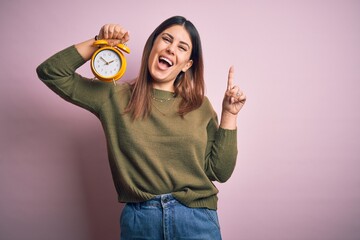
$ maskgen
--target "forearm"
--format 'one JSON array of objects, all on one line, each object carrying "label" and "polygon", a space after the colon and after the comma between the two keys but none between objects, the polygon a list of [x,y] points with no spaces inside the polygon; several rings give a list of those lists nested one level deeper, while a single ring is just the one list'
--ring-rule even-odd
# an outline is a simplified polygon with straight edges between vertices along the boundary
[{"label": "forearm", "polygon": [[39,78],[44,81],[49,80],[54,80],[66,78],[71,77],[75,74],[76,69],[85,63],[85,61],[82,57],[78,52],[74,46],[69,46],[71,47],[66,48],[50,57],[38,66],[36,70]]},{"label": "forearm", "polygon": [[99,81],[91,81],[87,78],[85,78],[78,74],[76,74],[76,69],[85,63],[83,57],[73,45],[55,54],[41,64],[37,69],[38,76],[47,86],[64,99],[74,104],[84,108],[94,113],[98,112],[103,103],[109,97],[110,91],[114,85]]},{"label": "forearm", "polygon": [[57,53],[45,61],[37,68],[37,72],[40,79],[45,80],[52,80],[65,77],[65,76],[69,76],[74,74],[76,69],[90,59],[93,54],[97,49],[93,44],[95,40],[90,38],[89,40],[76,44],[75,45]]},{"label": "forearm", "polygon": [[207,175],[210,179],[214,181],[223,182],[227,181],[230,177],[235,167],[237,155],[237,130],[228,130],[220,128],[216,131],[213,141],[208,145],[207,149],[210,150],[207,155],[207,163],[205,168]]}]

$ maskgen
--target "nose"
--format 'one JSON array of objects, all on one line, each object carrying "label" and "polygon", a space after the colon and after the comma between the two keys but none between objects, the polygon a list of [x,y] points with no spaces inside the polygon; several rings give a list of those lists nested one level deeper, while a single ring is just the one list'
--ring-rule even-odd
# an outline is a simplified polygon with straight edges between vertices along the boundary
[{"label": "nose", "polygon": [[169,44],[166,50],[168,53],[173,55],[175,51],[174,49],[174,45],[173,44]]}]

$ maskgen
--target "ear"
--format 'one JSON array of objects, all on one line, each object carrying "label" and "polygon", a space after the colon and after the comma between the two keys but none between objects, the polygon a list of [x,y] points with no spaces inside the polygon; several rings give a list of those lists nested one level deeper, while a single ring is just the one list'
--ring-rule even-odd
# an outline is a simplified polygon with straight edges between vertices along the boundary
[{"label": "ear", "polygon": [[189,60],[182,69],[182,72],[186,72],[193,64],[193,60]]}]

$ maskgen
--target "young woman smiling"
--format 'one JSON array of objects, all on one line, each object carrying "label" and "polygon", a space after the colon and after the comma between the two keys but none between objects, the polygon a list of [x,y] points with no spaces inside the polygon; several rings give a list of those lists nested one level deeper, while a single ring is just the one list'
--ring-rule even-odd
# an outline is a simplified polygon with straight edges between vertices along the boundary
[{"label": "young woman smiling", "polygon": [[[238,86],[233,85],[233,67],[230,68],[222,108],[220,124],[208,98],[204,96],[203,58],[200,38],[197,30],[191,22],[180,16],[175,16],[166,20],[155,29],[145,44],[138,77],[131,83],[120,83],[115,86],[111,83],[90,80],[76,73],[76,69],[89,60],[96,50],[93,39],[71,46],[57,53],[41,64],[37,69],[38,77],[54,91],[67,100],[94,113],[102,123],[107,142],[109,161],[119,202],[126,203],[120,218],[121,240],[134,239],[221,239],[220,227],[217,215],[217,189],[211,181],[226,182],[234,171],[237,155],[237,132],[236,128],[237,116],[246,101],[246,96]],[[129,31],[117,24],[106,24],[100,29],[97,39],[107,39],[111,44],[126,43],[130,38]]]}]

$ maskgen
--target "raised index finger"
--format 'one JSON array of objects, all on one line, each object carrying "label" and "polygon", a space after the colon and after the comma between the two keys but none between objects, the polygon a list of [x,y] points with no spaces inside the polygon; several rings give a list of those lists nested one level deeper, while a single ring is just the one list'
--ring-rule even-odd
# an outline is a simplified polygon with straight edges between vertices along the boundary
[{"label": "raised index finger", "polygon": [[231,66],[229,70],[228,76],[227,89],[230,90],[232,89],[233,85],[234,70],[234,66]]}]

